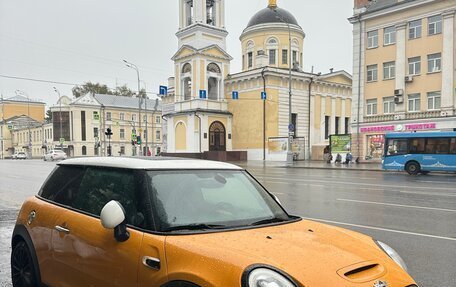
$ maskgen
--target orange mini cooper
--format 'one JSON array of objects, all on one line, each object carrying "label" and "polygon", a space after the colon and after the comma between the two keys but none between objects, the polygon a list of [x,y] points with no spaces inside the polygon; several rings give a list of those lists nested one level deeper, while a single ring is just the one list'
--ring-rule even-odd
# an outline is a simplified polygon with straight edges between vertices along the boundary
[{"label": "orange mini cooper", "polygon": [[367,236],[340,228],[302,219],[288,214],[275,196],[268,192],[246,171],[234,165],[216,162],[189,160],[152,160],[129,158],[89,158],[68,160],[58,164],[35,197],[29,199],[23,204],[13,233],[11,262],[13,286],[89,286],[206,287],[210,286],[235,287],[416,287],[414,280],[407,274],[404,262],[392,248]]}]

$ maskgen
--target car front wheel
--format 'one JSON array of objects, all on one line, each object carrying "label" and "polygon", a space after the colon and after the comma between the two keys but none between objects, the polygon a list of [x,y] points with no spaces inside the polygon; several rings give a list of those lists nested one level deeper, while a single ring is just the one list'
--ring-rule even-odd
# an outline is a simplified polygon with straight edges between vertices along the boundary
[{"label": "car front wheel", "polygon": [[39,286],[36,271],[29,248],[24,241],[19,241],[15,246],[12,252],[11,261],[11,271],[13,287],[26,287]]},{"label": "car front wheel", "polygon": [[405,169],[408,174],[412,175],[416,175],[420,173],[421,169],[419,163],[415,162],[410,162],[406,165]]}]

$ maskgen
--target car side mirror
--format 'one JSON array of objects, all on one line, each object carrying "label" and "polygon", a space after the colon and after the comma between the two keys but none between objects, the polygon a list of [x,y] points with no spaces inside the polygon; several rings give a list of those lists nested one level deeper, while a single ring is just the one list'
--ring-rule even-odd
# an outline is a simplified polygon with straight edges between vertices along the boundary
[{"label": "car side mirror", "polygon": [[102,210],[100,216],[102,226],[107,229],[114,229],[114,235],[115,239],[119,242],[124,242],[129,239],[130,235],[126,227],[125,211],[122,205],[117,201],[112,200],[105,205]]}]

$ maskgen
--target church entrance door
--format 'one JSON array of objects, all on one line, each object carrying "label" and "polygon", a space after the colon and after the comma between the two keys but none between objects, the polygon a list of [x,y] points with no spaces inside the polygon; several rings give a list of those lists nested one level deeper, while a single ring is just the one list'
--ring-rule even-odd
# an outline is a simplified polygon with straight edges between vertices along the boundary
[{"label": "church entrance door", "polygon": [[226,151],[226,134],[224,125],[221,122],[217,121],[212,123],[209,129],[209,150],[212,151]]}]

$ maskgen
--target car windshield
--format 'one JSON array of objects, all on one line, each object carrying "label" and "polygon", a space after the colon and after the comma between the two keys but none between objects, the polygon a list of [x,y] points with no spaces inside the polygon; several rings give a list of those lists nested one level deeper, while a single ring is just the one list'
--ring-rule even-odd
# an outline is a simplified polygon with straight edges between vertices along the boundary
[{"label": "car windshield", "polygon": [[176,171],[152,171],[148,172],[155,212],[159,220],[158,227],[160,231],[214,229],[250,226],[291,220],[289,216],[275,200],[245,171],[209,170],[180,170]]}]

